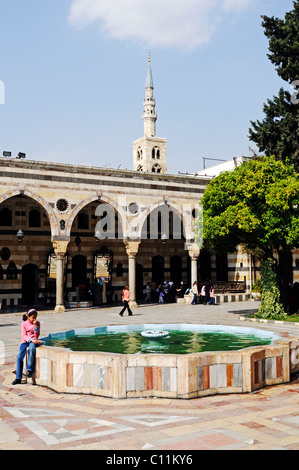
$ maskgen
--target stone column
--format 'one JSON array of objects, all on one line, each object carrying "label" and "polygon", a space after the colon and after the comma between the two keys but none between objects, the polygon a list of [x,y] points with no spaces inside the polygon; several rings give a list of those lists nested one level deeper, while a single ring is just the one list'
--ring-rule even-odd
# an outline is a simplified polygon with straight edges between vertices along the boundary
[{"label": "stone column", "polygon": [[57,263],[56,278],[56,301],[55,312],[60,313],[65,312],[64,299],[64,259],[69,241],[54,241],[52,242],[56,256]]},{"label": "stone column", "polygon": [[198,246],[196,244],[192,243],[193,244],[189,244],[188,249],[188,253],[191,259],[191,288],[196,280],[197,283],[197,263],[200,252],[200,250]]},{"label": "stone column", "polygon": [[138,306],[136,300],[136,256],[139,248],[140,242],[141,241],[125,241],[126,252],[128,256],[129,283],[130,297],[130,307],[133,308],[137,308]]}]

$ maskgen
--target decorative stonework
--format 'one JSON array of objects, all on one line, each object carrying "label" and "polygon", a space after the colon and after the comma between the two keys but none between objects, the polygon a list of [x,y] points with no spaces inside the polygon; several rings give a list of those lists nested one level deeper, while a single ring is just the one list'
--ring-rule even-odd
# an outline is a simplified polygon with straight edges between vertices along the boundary
[{"label": "decorative stonework", "polygon": [[71,351],[61,348],[42,346],[37,349],[37,361],[36,378],[37,384],[46,386],[61,393],[85,393],[116,398],[158,397],[187,399],[210,395],[232,393],[248,393],[267,386],[290,382],[290,372],[298,372],[298,360],[294,368],[294,356],[298,357],[299,341],[284,333],[284,338],[276,340],[272,345],[255,347],[234,351],[197,353],[182,355],[169,354],[165,355],[149,354],[132,355],[107,353],[79,352]]},{"label": "decorative stonework", "polygon": [[57,200],[56,205],[57,210],[61,213],[63,213],[67,212],[68,208],[69,208],[69,204],[67,200],[63,198]]},{"label": "decorative stonework", "polygon": [[139,241],[127,241],[125,242],[126,252],[129,257],[136,257],[137,253],[138,253],[139,247],[141,242]]}]

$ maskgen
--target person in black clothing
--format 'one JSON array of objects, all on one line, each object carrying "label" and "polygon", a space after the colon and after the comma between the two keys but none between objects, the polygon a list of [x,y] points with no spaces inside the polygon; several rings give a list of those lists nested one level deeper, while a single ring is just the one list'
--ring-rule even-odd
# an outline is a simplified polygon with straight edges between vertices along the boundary
[{"label": "person in black clothing", "polygon": [[179,287],[176,289],[177,293],[177,297],[180,298],[184,298],[185,288],[184,290],[184,285],[183,281],[182,281]]},{"label": "person in black clothing", "polygon": [[175,286],[173,282],[171,280],[169,283],[168,301],[170,303],[176,302],[175,301],[175,294],[176,296]]}]

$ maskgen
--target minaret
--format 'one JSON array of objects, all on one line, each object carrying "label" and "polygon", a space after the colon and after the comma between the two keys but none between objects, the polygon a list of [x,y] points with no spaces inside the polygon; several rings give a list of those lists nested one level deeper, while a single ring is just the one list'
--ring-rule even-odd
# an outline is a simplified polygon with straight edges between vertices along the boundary
[{"label": "minaret", "polygon": [[154,89],[152,74],[151,67],[151,59],[149,54],[148,65],[148,71],[146,80],[145,95],[145,99],[143,103],[144,108],[144,112],[142,116],[144,123],[144,137],[156,137],[156,124],[157,116],[155,112],[155,107],[156,105],[155,100],[153,95]]},{"label": "minaret", "polygon": [[151,66],[151,58],[149,54],[148,65],[148,69],[145,87],[145,98],[143,104],[144,111],[142,117],[144,124],[144,137],[140,138],[133,142],[133,169],[137,171],[160,173],[167,173],[167,140],[164,138],[160,138],[156,137],[156,127],[157,115],[155,110],[156,104],[154,97],[154,89]]}]

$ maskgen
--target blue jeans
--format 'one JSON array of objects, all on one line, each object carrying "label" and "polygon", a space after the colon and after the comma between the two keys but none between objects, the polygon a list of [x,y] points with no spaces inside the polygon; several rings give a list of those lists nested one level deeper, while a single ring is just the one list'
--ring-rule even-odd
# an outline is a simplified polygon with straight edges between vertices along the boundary
[{"label": "blue jeans", "polygon": [[16,378],[18,379],[22,379],[23,365],[23,361],[26,353],[27,347],[28,349],[27,371],[34,371],[35,366],[36,354],[36,347],[35,343],[31,342],[29,343],[25,342],[20,345],[19,353],[17,357],[17,361]]},{"label": "blue jeans", "polygon": [[193,294],[193,299],[191,303],[193,305],[197,303],[197,294]]},{"label": "blue jeans", "polygon": [[211,298],[209,302],[207,303],[210,305],[215,305],[215,298]]}]

